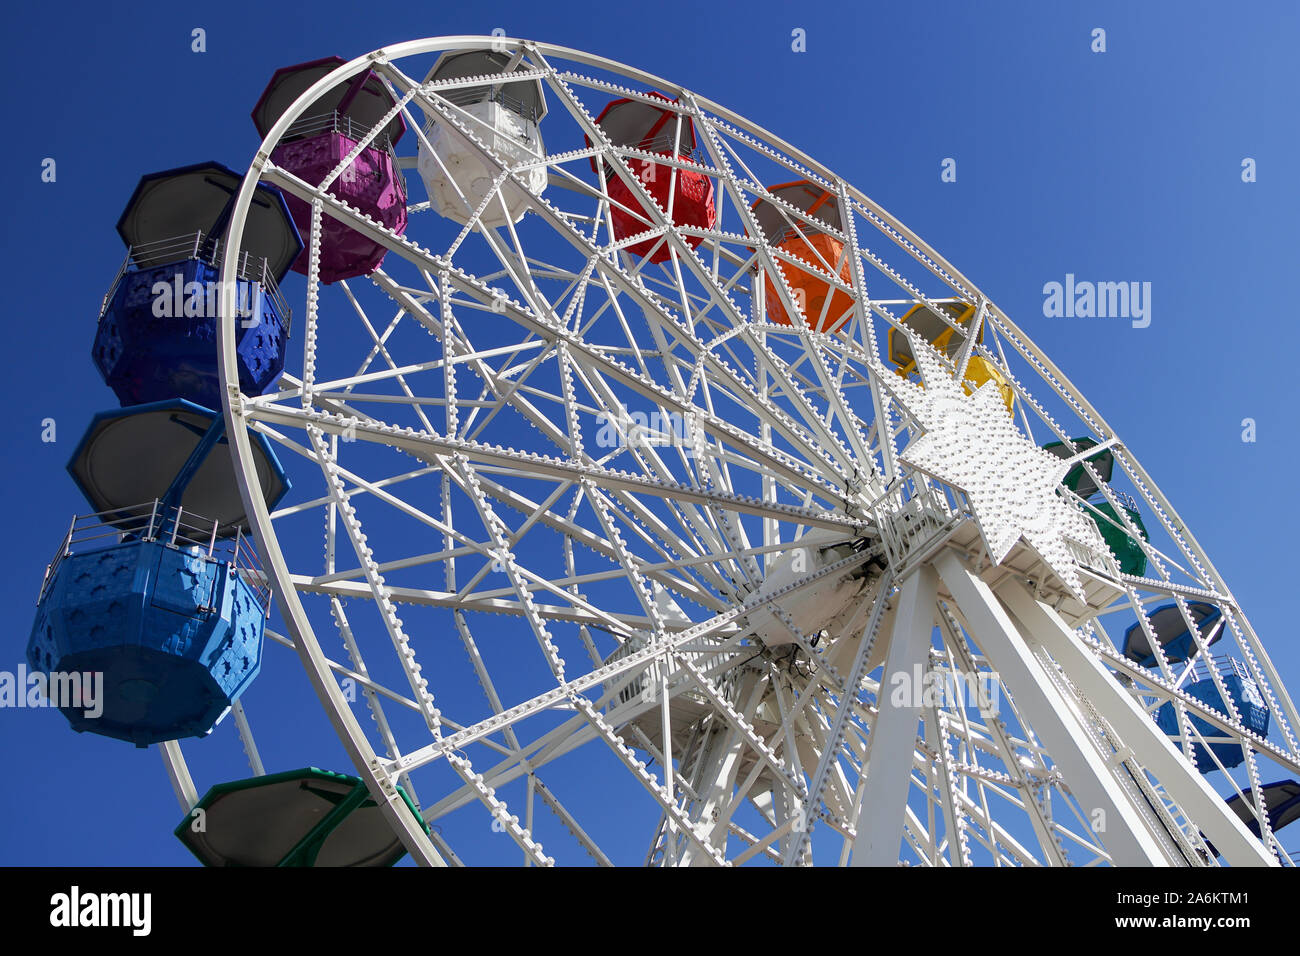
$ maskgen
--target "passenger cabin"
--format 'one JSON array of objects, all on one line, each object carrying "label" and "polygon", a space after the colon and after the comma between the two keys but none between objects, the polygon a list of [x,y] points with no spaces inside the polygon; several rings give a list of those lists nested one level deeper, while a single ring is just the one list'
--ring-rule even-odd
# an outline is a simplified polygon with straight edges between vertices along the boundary
[{"label": "passenger cabin", "polygon": [[[1113,475],[1114,459],[1113,452],[1108,448],[1075,463],[1069,470],[1061,483],[1086,501],[1099,491],[1099,486],[1088,473],[1084,466],[1084,462],[1088,462],[1102,483],[1109,483]],[[1094,438],[1082,437],[1067,443],[1059,441],[1044,444],[1043,449],[1063,459],[1072,459],[1099,444]]]},{"label": "passenger cabin", "polygon": [[[1099,514],[1090,515],[1097,526],[1102,537],[1116,558],[1122,573],[1137,576],[1145,575],[1147,567],[1147,558],[1139,542],[1129,533],[1117,509],[1109,501],[1101,501],[1092,505]],[[1150,539],[1133,500],[1127,496],[1123,496],[1121,505],[1125,514],[1144,541]]]},{"label": "passenger cabin", "polygon": [[849,292],[833,285],[830,277],[835,276],[846,286],[852,289],[852,272],[843,241],[826,232],[826,228],[842,233],[843,221],[836,196],[805,179],[768,187],[768,192],[782,204],[763,198],[751,206],[759,229],[773,248],[797,262],[792,263],[778,257],[776,264],[793,294],[793,301],[802,317],[799,323],[793,322],[770,276],[764,274],[763,287],[766,319],[775,324],[789,326],[805,324],[817,332],[832,333],[842,327],[851,316],[855,301]]},{"label": "passenger cabin", "polygon": [[[443,103],[455,122],[426,106],[427,120],[416,163],[435,212],[464,226],[476,212],[480,226],[495,228],[520,221],[531,204],[531,196],[541,196],[547,185],[547,168],[539,163],[546,155],[539,128],[546,111],[546,103],[540,79],[509,81],[509,75],[520,70],[519,60],[512,54],[486,49],[443,53],[425,79],[425,85],[434,84],[428,95]],[[482,83],[483,77],[500,77]],[[482,147],[467,137],[466,130]]]},{"label": "passenger cabin", "polygon": [[[968,336],[970,324],[975,315],[975,306],[962,300],[935,300],[939,312],[922,302],[914,305],[902,316],[901,324],[953,362],[957,360]],[[968,394],[990,382],[998,389],[1009,412],[1014,410],[1015,393],[996,365],[983,357],[972,353],[968,358],[962,387]],[[901,329],[891,326],[887,336],[889,358],[900,375],[907,377],[916,372],[916,360],[909,337]],[[983,328],[981,324],[976,337],[977,344],[983,340]]]},{"label": "passenger cabin", "polygon": [[[284,132],[271,155],[271,162],[316,188],[349,156],[354,156],[325,191],[400,236],[407,226],[407,190],[393,149],[406,130],[406,122],[400,111],[384,122],[395,106],[393,96],[376,73],[366,70],[326,91]],[[366,275],[380,266],[388,247],[323,212],[320,243],[319,278],[325,284]],[[277,69],[252,111],[252,120],[263,139],[286,110],[308,89],[346,61],[336,55]],[[288,208],[302,236],[311,236],[311,204],[295,195],[286,196]],[[309,250],[303,250],[292,265],[295,272],[308,275]]]},{"label": "passenger cabin", "polygon": [[[322,770],[312,767],[214,785],[174,830],[176,837],[207,867],[390,867],[407,852],[361,780],[355,776]],[[428,829],[403,786],[395,786],[404,807],[427,833]],[[194,827],[195,810],[203,811],[204,827]]]},{"label": "passenger cabin", "polygon": [[[123,407],[180,398],[217,411],[222,407],[216,359],[216,339],[222,302],[220,281],[225,257],[224,235],[242,177],[221,164],[208,162],[147,175],[140,180],[116,226],[127,249],[127,256],[102,302],[91,355],[97,368]],[[278,286],[304,247],[280,191],[260,184],[246,221],[231,294],[240,387],[245,394],[260,395],[274,387],[282,372],[292,316]]]},{"label": "passenger cabin", "polygon": [[[1109,500],[1099,500],[1084,508],[1114,556],[1122,573],[1138,576],[1144,575],[1147,567],[1146,554],[1138,541],[1130,534],[1120,513]],[[1114,454],[1107,448],[1082,458],[1069,468],[1061,484],[1087,502],[1102,490],[1083,465],[1087,461],[1103,484],[1109,484],[1113,473]],[[1065,442],[1057,441],[1044,445],[1043,449],[1065,460],[1076,459],[1099,444],[1094,438],[1082,437]],[[1135,501],[1125,493],[1113,492],[1121,503],[1125,515],[1143,540],[1150,539]]]},{"label": "passenger cabin", "polygon": [[[680,161],[690,161],[697,144],[692,120],[677,111],[642,99],[618,98],[607,105],[595,121],[615,147],[630,148]],[[716,225],[713,181],[702,173],[643,158],[626,157],[627,166],[662,214],[676,226],[708,230]],[[615,239],[620,242],[658,228],[653,216],[612,162],[591,159],[591,167],[603,176],[611,204],[611,218]],[[670,260],[671,246],[661,234],[624,246],[629,255],[659,263]],[[698,248],[704,237],[689,234],[682,237],[692,249]],[[655,91],[647,95],[675,106],[677,101]]]},{"label": "passenger cabin", "polygon": [[[1240,714],[1242,727],[1262,738],[1267,736],[1270,714],[1258,686],[1243,663],[1235,658],[1219,657],[1214,660],[1228,693]],[[1204,773],[1218,768],[1215,759],[1225,768],[1235,767],[1245,760],[1243,749],[1239,742],[1199,716],[1189,715],[1191,723],[1208,747],[1199,739],[1193,738],[1192,754],[1197,769]],[[1202,660],[1193,664],[1193,680],[1182,688],[1185,693],[1227,717],[1228,710],[1212,676]],[[1157,708],[1155,719],[1161,730],[1177,740],[1179,735],[1176,709],[1171,701]]]},{"label": "passenger cabin", "polygon": [[207,735],[258,675],[270,596],[246,537],[219,538],[217,522],[158,501],[106,514],[77,516],[46,573],[27,647],[30,666],[45,674],[92,676],[100,683],[96,702],[66,700],[60,708],[76,732],[89,732],[145,746],[174,739]]}]

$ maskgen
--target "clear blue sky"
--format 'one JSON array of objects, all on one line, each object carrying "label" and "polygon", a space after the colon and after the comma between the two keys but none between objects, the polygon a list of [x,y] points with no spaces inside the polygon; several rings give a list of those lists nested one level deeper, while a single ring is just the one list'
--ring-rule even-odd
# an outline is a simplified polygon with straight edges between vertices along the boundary
[{"label": "clear blue sky", "polygon": [[[895,214],[969,276],[1048,352],[1116,428],[1182,514],[1232,587],[1290,685],[1300,691],[1295,613],[1285,611],[1299,522],[1289,499],[1297,468],[1292,318],[1300,216],[1297,45],[1300,7],[1290,0],[1244,4],[1176,2],[787,3],[764,0],[718,7],[689,3],[374,4],[242,2],[199,8],[147,0],[122,9],[91,3],[20,4],[7,13],[3,85],[8,146],[0,159],[9,198],[3,226],[7,322],[1,481],[8,537],[0,585],[12,624],[0,644],[0,670],[21,663],[42,573],[72,514],[88,509],[63,468],[92,414],[117,404],[89,360],[97,307],[124,253],[113,225],[141,173],[213,158],[244,170],[258,142],[248,113],[274,68],[330,54],[353,56],[392,42],[436,35],[505,32],[583,49],[668,77],[747,116],[827,164]],[[170,833],[180,814],[156,752],[73,732],[51,711],[0,710],[0,864],[182,864],[193,861]],[[262,712],[292,719],[278,737],[259,734],[270,770],[316,763],[346,770],[293,657],[269,646],[264,667],[277,667],[276,700],[258,697]],[[1043,318],[1043,285],[1068,273],[1083,279],[1152,283],[1152,325],[1136,330],[1123,320]],[[193,27],[207,29],[207,53],[189,51]],[[957,159],[957,183],[940,182],[940,162]],[[807,53],[791,52],[791,30],[807,30]],[[57,183],[39,179],[44,157],[57,160]],[[1241,182],[1244,157],[1257,160],[1258,182]],[[1095,27],[1107,32],[1107,53],[1089,51]],[[40,441],[45,417],[57,422],[57,442]],[[1257,442],[1240,440],[1246,417],[1257,422]]]}]

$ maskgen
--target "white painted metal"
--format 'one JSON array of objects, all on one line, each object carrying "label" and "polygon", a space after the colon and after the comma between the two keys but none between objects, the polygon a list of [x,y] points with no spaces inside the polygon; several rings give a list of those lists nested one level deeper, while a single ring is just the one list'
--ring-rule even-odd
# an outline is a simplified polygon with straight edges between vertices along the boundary
[{"label": "white painted metal", "polygon": [[1125,692],[1095,656],[1087,652],[1070,629],[1050,607],[1037,600],[1019,582],[1010,582],[998,593],[1016,619],[1027,623],[1021,633],[1041,644],[1070,675],[1072,680],[1108,717],[1127,746],[1133,749],[1139,766],[1150,769],[1168,794],[1189,811],[1197,824],[1231,865],[1277,865],[1271,855],[1227,807],[1205,778],[1188,764],[1167,736],[1161,734],[1130,694]]},{"label": "white painted metal", "polygon": [[1085,809],[1102,811],[1101,819],[1106,822],[1100,838],[1115,862],[1121,865],[1158,865],[1170,862],[1114,778],[1114,772],[1089,738],[1076,702],[1065,697],[1059,684],[1032,653],[1012,621],[985,584],[949,552],[943,552],[935,563],[982,648],[999,672],[1007,676],[1008,684],[1015,688],[1016,702],[1026,713],[1064,775],[1066,784],[1085,801]]},{"label": "white painted metal", "polygon": [[[235,204],[225,279],[238,252],[254,183],[270,182],[313,207],[301,362],[269,396],[238,393],[232,323],[220,339],[227,422],[242,492],[284,628],[349,756],[418,863],[474,862],[483,839],[466,828],[477,811],[532,864],[641,861],[659,865],[733,865],[753,862],[954,865],[1211,863],[1200,828],[1233,864],[1286,858],[1261,812],[1262,840],[1249,834],[1222,805],[1222,795],[1261,792],[1261,765],[1300,776],[1296,707],[1226,584],[1124,444],[1058,370],[976,286],[844,179],[749,121],[663,79],[575,50],[503,38],[453,37],[399,44],[349,62],[305,92],[267,135]],[[407,234],[398,237],[326,191],[312,184],[269,162],[276,142],[326,88],[369,68],[384,81],[414,135],[403,164],[448,186],[430,203],[412,201]],[[815,224],[765,186],[804,177],[836,198],[843,225],[816,225],[846,251],[815,276],[856,303],[847,323],[831,336],[811,332],[787,277],[808,266],[762,239],[750,206],[765,200],[799,233]],[[532,152],[504,146],[499,122],[459,106],[475,87],[499,87],[503,75],[422,83],[431,55],[490,47],[507,52],[515,79],[540,81],[550,106]],[[1277,729],[1267,740],[1249,733],[1231,700],[1222,714],[1187,693],[1188,669],[1168,660],[1150,634],[1149,612],[1175,601],[1217,689],[1227,687],[1212,655],[1228,645],[1260,687]],[[1123,574],[1096,531],[1096,509],[1056,488],[1069,465],[1037,447],[1086,433],[1116,456],[1116,485],[1100,488],[1148,562],[1145,574]],[[905,382],[886,364],[885,337],[911,305],[955,298],[977,305],[984,341],[966,340],[951,359],[913,339],[923,381]],[[594,119],[614,96],[659,104],[696,129],[697,153],[672,156],[612,145]],[[326,216],[341,221],[390,250],[374,274],[324,287],[315,276]],[[675,224],[646,191],[646,169],[713,180],[718,219],[713,229]],[[291,461],[296,496],[272,514],[259,496],[248,439],[262,433]],[[1222,788],[1191,769],[1198,719],[1242,744],[1244,768]],[[997,367],[1017,396],[1014,419],[990,385],[968,397],[957,381],[975,356]],[[616,235],[606,174],[625,183],[648,227],[638,236]],[[1213,653],[1187,611],[1199,599],[1222,608],[1224,637]],[[1143,628],[1158,655],[1152,668],[1122,656],[1119,640],[1129,621]],[[455,142],[456,163],[491,183],[454,196],[452,168],[433,140]],[[400,781],[439,830],[429,839],[395,801]],[[1156,731],[1150,713],[1172,706],[1183,729],[1171,742]],[[1130,488],[1152,533],[1143,540],[1117,495]],[[649,237],[669,252],[662,265],[629,251]],[[770,322],[766,300],[773,292],[795,325]],[[906,701],[890,702],[893,673],[909,675]],[[338,639],[347,662],[330,658],[321,643]],[[254,762],[251,727],[236,719]],[[324,560],[311,554],[324,528]]]},{"label": "white painted metal", "polygon": [[178,742],[174,740],[160,743],[158,748],[178,800],[183,810],[187,813],[198,803],[199,797],[189,769]]},{"label": "white painted metal", "polygon": [[[932,567],[924,564],[903,582],[878,701],[878,711],[868,743],[868,759],[862,801],[865,815],[859,817],[853,860],[854,865],[891,865],[897,861],[920,716],[923,709],[918,687],[912,686],[914,673],[920,674],[930,647],[938,589],[938,576]],[[898,695],[892,692],[900,681],[906,694]],[[896,696],[904,696],[905,702],[895,703]]]}]

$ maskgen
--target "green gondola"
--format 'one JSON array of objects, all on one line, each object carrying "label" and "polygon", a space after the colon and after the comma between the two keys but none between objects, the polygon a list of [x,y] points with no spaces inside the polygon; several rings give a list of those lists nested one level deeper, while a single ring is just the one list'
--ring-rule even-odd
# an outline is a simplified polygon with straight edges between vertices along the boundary
[{"label": "green gondola", "polygon": [[[1127,533],[1116,509],[1109,502],[1103,501],[1089,506],[1105,517],[1089,511],[1089,516],[1093,520],[1123,573],[1139,576],[1145,574],[1147,564],[1146,557],[1139,543]],[[1086,502],[1101,489],[1084,467],[1084,462],[1090,464],[1098,479],[1103,483],[1109,484],[1113,475],[1114,455],[1108,447],[1071,466],[1061,484]],[[1069,443],[1058,441],[1045,444],[1042,449],[1062,459],[1069,459],[1099,445],[1093,437],[1072,438]],[[1144,540],[1150,540],[1137,508],[1124,505],[1125,512]]]},{"label": "green gondola", "polygon": [[[394,865],[406,852],[359,777],[316,769],[307,768],[214,785],[176,828],[174,833],[206,867],[385,867]],[[406,792],[399,785],[398,794],[415,819],[428,830]]]},{"label": "green gondola", "polygon": [[[1088,499],[1098,491],[1098,486],[1087,473],[1082,461],[1071,467],[1061,483],[1083,499]],[[1085,438],[1072,439],[1074,451],[1064,442],[1052,442],[1042,446],[1044,450],[1050,452],[1060,458],[1068,459],[1099,444],[1095,439]],[[1110,449],[1105,449],[1085,459],[1087,463],[1091,464],[1101,481],[1109,483],[1113,474],[1114,457]]]},{"label": "green gondola", "polygon": [[[1105,517],[1090,514],[1097,526],[1105,542],[1116,558],[1121,571],[1126,574],[1140,576],[1145,574],[1147,563],[1146,557],[1139,543],[1126,532],[1122,519],[1118,515],[1115,508],[1107,501],[1091,505]],[[1127,516],[1140,533],[1143,540],[1150,540],[1138,511],[1125,505],[1124,510]]]}]

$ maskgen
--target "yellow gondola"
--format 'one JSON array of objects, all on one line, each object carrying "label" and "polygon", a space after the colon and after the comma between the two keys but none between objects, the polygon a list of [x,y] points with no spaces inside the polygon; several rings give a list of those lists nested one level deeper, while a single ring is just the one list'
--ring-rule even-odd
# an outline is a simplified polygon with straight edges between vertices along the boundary
[{"label": "yellow gondola", "polygon": [[[965,335],[960,330],[967,329],[975,313],[975,306],[960,300],[942,300],[937,303],[947,315],[951,325],[925,304],[913,305],[902,318],[901,323],[928,342],[950,359],[955,360],[965,342]],[[992,381],[997,387],[1009,412],[1013,411],[1015,398],[1014,390],[995,364],[978,355],[972,355],[968,360],[964,376],[963,387],[968,394]],[[899,375],[906,377],[916,371],[916,362],[908,338],[900,329],[891,327],[888,333],[888,354]],[[977,334],[977,342],[982,341],[983,331],[982,325]]]}]

